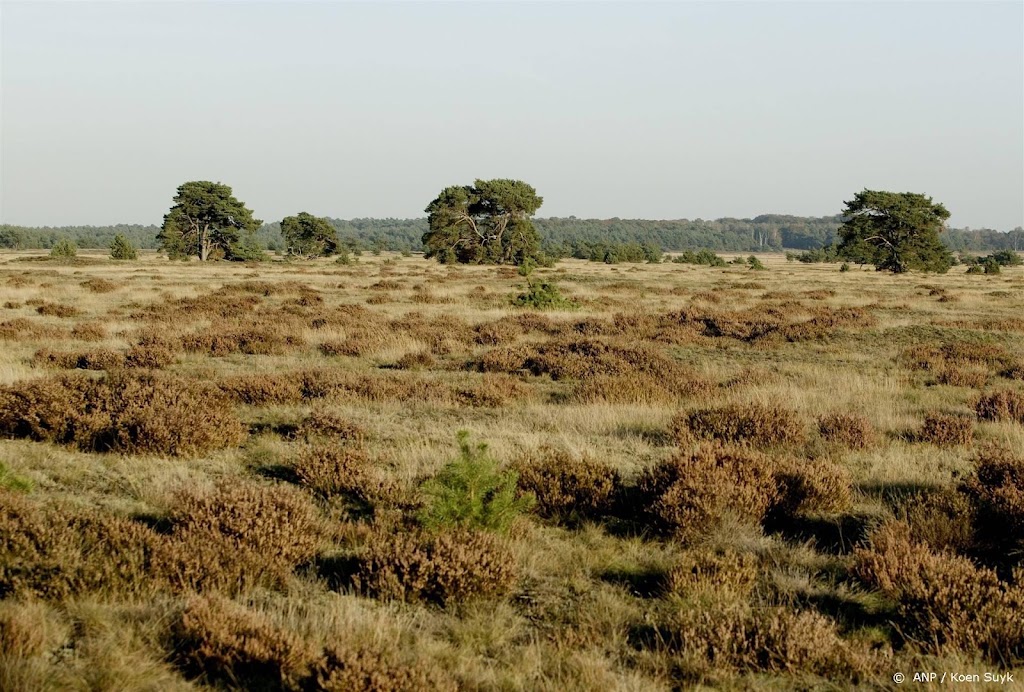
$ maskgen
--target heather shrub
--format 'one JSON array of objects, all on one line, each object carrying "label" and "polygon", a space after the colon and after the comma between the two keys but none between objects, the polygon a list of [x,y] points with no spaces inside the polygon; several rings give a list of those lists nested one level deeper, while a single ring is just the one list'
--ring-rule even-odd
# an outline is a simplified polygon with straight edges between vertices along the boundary
[{"label": "heather shrub", "polygon": [[100,294],[112,292],[117,289],[118,285],[114,282],[100,278],[93,278],[85,281],[80,284],[91,292]]},{"label": "heather shrub", "polygon": [[856,551],[856,572],[865,583],[881,592],[896,604],[900,630],[906,638],[915,641],[930,653],[976,653],[989,661],[1012,665],[1024,661],[1024,620],[1018,616],[1024,604],[1024,588],[999,581],[994,571],[975,565],[966,557],[932,552],[927,545],[913,540],[907,523],[892,522],[883,525],[872,534],[870,546]]},{"label": "heather shrub", "polygon": [[732,404],[722,406],[693,410],[676,416],[670,429],[680,444],[685,444],[694,438],[730,443],[748,444],[757,447],[770,447],[789,444],[798,444],[804,441],[806,432],[804,424],[795,412],[786,409],[755,404]]},{"label": "heather shrub", "polygon": [[411,664],[395,662],[395,655],[375,648],[363,647],[352,648],[336,646],[327,649],[314,670],[312,677],[314,688],[326,692],[391,692],[400,690],[404,692],[455,692],[458,686],[447,671],[439,666],[424,662],[416,662]]},{"label": "heather shrub", "polygon": [[1003,390],[982,394],[975,404],[975,410],[978,417],[983,420],[1008,420],[1024,424],[1024,394],[1015,390]]},{"label": "heather shrub", "polygon": [[61,318],[67,318],[76,316],[80,314],[77,308],[67,305],[52,303],[43,303],[36,308],[36,312],[40,315],[45,316],[51,316]]},{"label": "heather shrub", "polygon": [[72,329],[71,334],[72,338],[83,341],[98,341],[106,338],[107,334],[106,330],[101,324],[95,323],[78,323]]},{"label": "heather shrub", "polygon": [[636,502],[644,516],[656,530],[677,535],[685,540],[691,539],[731,515],[742,521],[756,524],[763,520],[770,508],[778,501],[779,493],[775,478],[775,465],[770,457],[751,450],[732,446],[704,445],[691,452],[679,454],[644,471],[638,480]]},{"label": "heather shrub", "polygon": [[671,644],[679,653],[691,674],[699,676],[726,671],[741,671],[763,673],[802,673],[853,682],[872,672],[872,658],[864,651],[859,651],[842,640],[834,621],[814,611],[795,611],[782,607],[759,609],[736,606],[710,609],[680,608],[670,626]]},{"label": "heather shrub", "polygon": [[229,398],[240,403],[256,406],[262,406],[272,404],[280,404],[297,403],[303,399],[303,384],[298,378],[286,375],[254,374],[227,377],[219,380],[217,384],[220,390]]},{"label": "heather shrub", "polygon": [[137,345],[129,348],[123,357],[123,363],[125,368],[159,369],[175,363],[176,353],[170,348],[163,345],[154,344],[152,345]]},{"label": "heather shrub", "polygon": [[978,454],[973,473],[960,484],[960,491],[969,498],[974,508],[976,539],[983,547],[994,548],[1003,555],[1019,551],[1024,545],[1024,459],[1000,448],[990,447]]},{"label": "heather shrub", "polygon": [[922,441],[941,446],[958,446],[972,444],[975,424],[973,419],[966,416],[933,411],[926,413],[922,427],[918,434],[918,438]]},{"label": "heather shrub", "polygon": [[12,595],[58,601],[76,595],[90,593],[142,593],[152,587],[149,566],[159,549],[163,538],[145,526],[119,517],[86,511],[75,511],[62,507],[44,507],[11,492],[0,490],[0,598]]},{"label": "heather shrub", "polygon": [[486,442],[473,447],[469,442],[468,431],[460,431],[457,436],[460,453],[459,458],[450,462],[434,477],[420,486],[424,499],[424,505],[419,515],[420,522],[427,528],[455,527],[504,532],[534,503],[530,496],[517,496],[516,489],[519,474],[512,470],[500,471],[496,460],[490,456]]},{"label": "heather shrub", "polygon": [[508,592],[517,579],[513,555],[499,537],[489,533],[458,530],[431,534],[422,534],[406,532],[396,535],[373,535],[359,558],[353,582],[359,591],[378,598],[432,603],[443,606],[452,603],[460,603],[474,598],[499,596]]},{"label": "heather shrub", "polygon": [[821,460],[789,459],[780,463],[775,475],[778,491],[778,498],[771,510],[772,516],[778,519],[788,518],[800,514],[810,514],[835,513],[847,511],[852,505],[852,483],[848,470],[832,461]]},{"label": "heather shrub", "polygon": [[965,387],[979,389],[987,385],[989,378],[988,368],[968,367],[951,363],[946,363],[939,370],[936,380],[940,384],[959,387]]},{"label": "heather shrub", "polygon": [[48,367],[64,369],[107,370],[122,367],[124,363],[124,358],[122,354],[111,350],[100,350],[84,352],[69,352],[53,351],[45,348],[37,350],[30,362],[35,367]]},{"label": "heather shrub", "polygon": [[338,446],[317,444],[308,446],[300,452],[294,463],[294,471],[300,483],[314,492],[319,496],[326,499],[342,496],[349,496],[367,500],[367,492],[372,490],[372,470],[368,456],[362,447],[349,445]]},{"label": "heather shrub", "polygon": [[975,546],[974,524],[975,510],[971,500],[967,495],[954,489],[947,488],[940,491],[912,495],[900,506],[900,515],[910,528],[911,533],[918,541],[928,544],[935,552],[949,552],[965,554],[973,551]]},{"label": "heather shrub", "polygon": [[194,597],[189,600],[171,623],[168,642],[173,661],[188,675],[221,682],[247,689],[298,689],[300,681],[307,676],[318,655],[313,646],[294,633],[276,626],[267,616],[224,598]]},{"label": "heather shrub", "polygon": [[171,512],[169,518],[175,535],[183,535],[223,537],[235,545],[252,550],[288,570],[299,564],[308,562],[316,553],[323,539],[324,527],[320,514],[308,497],[295,488],[284,485],[266,486],[253,483],[224,482],[211,491],[181,494]]},{"label": "heather shrub", "polygon": [[456,399],[459,403],[475,407],[501,407],[528,397],[532,394],[532,389],[514,376],[497,373],[484,373],[480,379],[466,386],[456,387],[454,394]]},{"label": "heather shrub", "polygon": [[436,366],[436,361],[429,351],[415,351],[406,354],[399,358],[395,365],[397,369],[405,370],[428,369]]},{"label": "heather shrub", "polygon": [[296,434],[307,439],[320,438],[327,438],[334,440],[361,442],[366,438],[367,434],[363,428],[350,420],[328,412],[315,410],[301,421],[297,427]]},{"label": "heather shrub", "polygon": [[818,426],[820,434],[825,440],[842,445],[851,449],[864,449],[872,445],[875,439],[875,432],[870,422],[865,416],[851,413],[834,413],[821,416],[818,420]]},{"label": "heather shrub", "polygon": [[615,508],[616,495],[621,483],[618,473],[606,465],[587,456],[574,456],[567,451],[548,447],[543,447],[519,462],[516,467],[519,474],[518,487],[522,494],[536,498],[535,510],[545,518],[565,520],[594,519],[611,514]]}]

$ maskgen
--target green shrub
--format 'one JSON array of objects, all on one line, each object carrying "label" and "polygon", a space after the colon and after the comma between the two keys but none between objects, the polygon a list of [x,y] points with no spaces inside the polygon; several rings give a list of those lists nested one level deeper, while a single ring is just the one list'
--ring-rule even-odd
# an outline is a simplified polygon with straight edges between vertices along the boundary
[{"label": "green shrub", "polygon": [[1001,269],[1000,264],[995,260],[990,258],[985,260],[982,264],[984,270],[984,274],[992,274],[992,275],[1001,273]]},{"label": "green shrub", "polygon": [[752,255],[747,258],[746,262],[749,266],[751,270],[765,270],[766,268],[760,260],[756,256]]},{"label": "green shrub", "polygon": [[122,234],[117,234],[112,242],[110,249],[110,255],[112,259],[119,260],[133,260],[137,259],[137,251],[133,244]]},{"label": "green shrub", "polygon": [[456,527],[505,532],[523,512],[529,510],[534,501],[532,496],[517,497],[518,474],[513,471],[499,471],[498,462],[489,455],[486,443],[479,443],[475,448],[470,445],[468,431],[460,431],[457,436],[461,457],[450,462],[433,478],[425,482],[420,488],[426,499],[419,518],[424,526],[433,529]]},{"label": "green shrub", "polygon": [[33,486],[31,480],[17,475],[10,471],[3,462],[0,462],[0,488],[21,492],[28,492],[32,490]]},{"label": "green shrub", "polygon": [[62,237],[53,245],[49,254],[51,258],[66,259],[71,259],[76,257],[77,253],[77,247],[72,239],[66,237]]}]

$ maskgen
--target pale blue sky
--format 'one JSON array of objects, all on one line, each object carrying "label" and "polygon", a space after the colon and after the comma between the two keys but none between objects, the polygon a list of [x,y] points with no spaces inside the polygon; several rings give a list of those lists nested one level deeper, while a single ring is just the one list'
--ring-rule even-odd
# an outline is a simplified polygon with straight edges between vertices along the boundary
[{"label": "pale blue sky", "polygon": [[951,209],[951,225],[1008,229],[1024,223],[1024,2],[496,3],[0,2],[0,222],[32,225],[159,223],[179,183],[197,178],[223,181],[265,221],[302,211],[337,217],[418,215],[441,188],[483,176],[528,180],[546,200],[539,216],[650,218],[746,217],[762,213],[833,214],[861,188],[924,192]]}]

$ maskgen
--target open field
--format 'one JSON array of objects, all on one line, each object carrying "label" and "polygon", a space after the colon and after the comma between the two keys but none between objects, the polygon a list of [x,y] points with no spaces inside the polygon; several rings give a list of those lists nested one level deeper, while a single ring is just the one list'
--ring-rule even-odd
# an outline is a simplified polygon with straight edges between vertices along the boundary
[{"label": "open field", "polygon": [[[535,272],[579,304],[578,310],[542,312],[510,306],[526,281],[511,268],[444,266],[415,257],[363,256],[355,263],[172,263],[152,255],[121,264],[82,251],[76,264],[19,261],[31,252],[0,256],[0,690],[329,689],[614,690],[889,687],[896,672],[1024,673],[1024,266],[995,275],[896,275],[762,256],[766,271],[671,264],[608,265],[572,260]],[[422,525],[425,482],[457,456],[460,429],[518,476],[518,488],[535,501],[504,533]]]}]

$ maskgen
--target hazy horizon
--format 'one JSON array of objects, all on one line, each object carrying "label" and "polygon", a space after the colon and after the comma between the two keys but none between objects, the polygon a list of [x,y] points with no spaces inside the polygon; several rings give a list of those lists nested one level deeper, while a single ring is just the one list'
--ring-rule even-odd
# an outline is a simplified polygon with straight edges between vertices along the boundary
[{"label": "hazy horizon", "polygon": [[260,218],[270,222],[300,211],[337,218],[416,218],[442,187],[494,176],[525,179],[545,198],[539,217],[679,219],[751,218],[761,214],[833,216],[862,188],[925,193],[951,210],[950,226],[1008,230],[1024,224],[1024,4],[1017,2],[945,3],[470,3],[0,2],[0,222],[30,226],[159,224],[181,182],[203,179],[225,182]]}]

